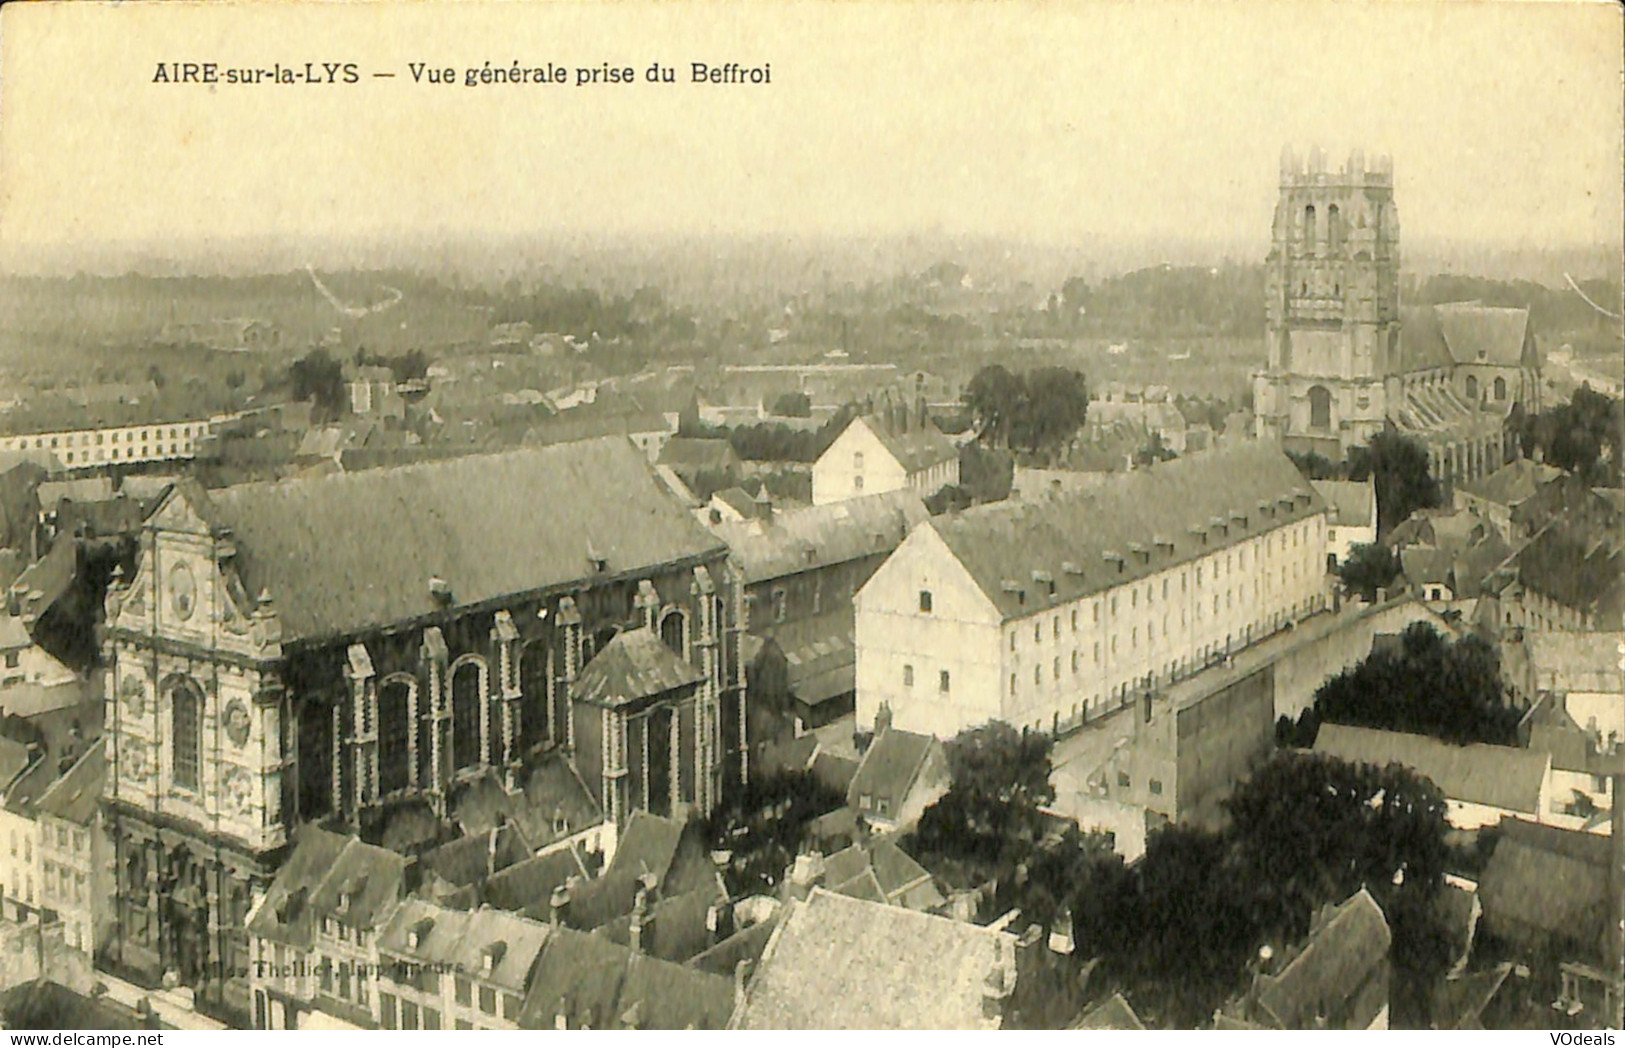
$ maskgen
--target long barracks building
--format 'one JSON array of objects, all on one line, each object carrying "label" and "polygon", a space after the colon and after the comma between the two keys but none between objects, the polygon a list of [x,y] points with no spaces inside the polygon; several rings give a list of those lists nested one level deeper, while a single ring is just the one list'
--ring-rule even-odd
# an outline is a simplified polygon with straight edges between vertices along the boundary
[{"label": "long barracks building", "polygon": [[871,729],[881,703],[890,706],[894,726],[944,737],[993,719],[1042,731],[1064,731],[1326,607],[1327,506],[1277,445],[1247,442],[1121,476],[1102,486],[1031,502],[1002,502],[918,525],[856,596],[857,727]]}]

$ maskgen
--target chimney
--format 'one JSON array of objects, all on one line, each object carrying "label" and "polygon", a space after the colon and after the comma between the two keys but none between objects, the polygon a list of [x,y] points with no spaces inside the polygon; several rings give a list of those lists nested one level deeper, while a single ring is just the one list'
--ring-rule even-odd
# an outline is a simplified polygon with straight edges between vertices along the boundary
[{"label": "chimney", "polygon": [[629,946],[633,954],[641,954],[643,950],[643,935],[645,924],[648,918],[649,900],[649,889],[641,883],[637,890],[633,910],[630,916],[629,933]]},{"label": "chimney", "polygon": [[571,899],[571,888],[567,885],[560,885],[553,890],[550,900],[550,912],[549,916],[550,924],[557,926],[563,923],[563,919],[567,912]]},{"label": "chimney", "polygon": [[437,605],[446,606],[452,604],[452,592],[448,582],[439,576],[431,576],[428,582],[430,595]]},{"label": "chimney", "polygon": [[882,701],[876,712],[874,722],[874,735],[877,739],[891,728],[893,714],[888,701]]},{"label": "chimney", "polygon": [[734,1001],[736,1010],[742,1007],[745,1001],[747,980],[752,963],[747,959],[741,959],[736,964],[734,970]]}]

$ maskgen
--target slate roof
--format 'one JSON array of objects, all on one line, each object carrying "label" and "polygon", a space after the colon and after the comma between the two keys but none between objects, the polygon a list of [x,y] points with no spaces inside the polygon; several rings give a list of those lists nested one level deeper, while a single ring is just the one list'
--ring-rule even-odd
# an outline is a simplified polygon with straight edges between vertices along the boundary
[{"label": "slate roof", "polygon": [[114,497],[113,482],[111,476],[94,476],[89,477],[42,482],[38,487],[37,494],[42,508],[47,512],[54,511],[62,500],[81,502],[93,502],[109,500]]},{"label": "slate roof", "polygon": [[1503,819],[1501,839],[1497,843],[1479,884],[1486,926],[1495,934],[1523,942],[1532,934],[1573,941],[1588,951],[1600,951],[1607,935],[1608,907],[1608,837]]},{"label": "slate roof", "polygon": [[181,488],[210,524],[229,527],[236,538],[238,569],[249,594],[270,590],[286,640],[346,635],[443,612],[427,585],[431,575],[446,580],[458,609],[591,578],[590,547],[613,574],[719,553],[723,548],[656,480],[641,453],[624,439],[605,439],[297,480],[244,485],[207,492],[184,482]]},{"label": "slate roof", "polygon": [[[570,926],[584,930],[597,928],[631,911],[642,875],[651,873],[659,884],[664,884],[678,853],[683,834],[682,824],[639,809],[629,819],[610,864],[601,877],[583,883],[572,897],[564,919]],[[551,900],[540,900],[540,906],[548,906]]]},{"label": "slate roof", "polygon": [[1373,491],[1369,482],[1326,480],[1311,480],[1311,485],[1327,504],[1331,511],[1329,523],[1340,527],[1369,527],[1375,525],[1374,513],[1375,503]]},{"label": "slate roof", "polygon": [[24,744],[0,735],[0,790],[8,790],[15,779],[27,769],[30,763],[28,747]]},{"label": "slate roof", "polygon": [[907,431],[899,432],[873,416],[864,421],[888,451],[910,475],[958,458],[958,446],[932,425],[911,425]]},{"label": "slate roof", "polygon": [[453,797],[451,806],[454,819],[471,835],[509,824],[519,831],[522,849],[528,853],[544,848],[556,840],[602,822],[602,810],[562,751],[555,750],[543,756],[526,774],[523,790],[509,794],[498,770],[487,769],[467,782]]},{"label": "slate roof", "polygon": [[739,463],[738,457],[727,440],[716,438],[699,438],[675,437],[666,442],[661,452],[657,463],[679,469],[698,470],[725,470]]},{"label": "slate roof", "polygon": [[726,1025],[734,1003],[733,980],[631,951],[598,935],[589,935],[566,928],[554,928],[540,958],[519,1021],[524,1029],[553,1030],[561,1013],[568,1028],[721,1029]]},{"label": "slate roof", "polygon": [[500,909],[523,912],[536,917],[548,917],[553,891],[573,877],[585,878],[587,872],[578,851],[572,846],[518,862],[500,871],[485,881],[482,896],[486,903]]},{"label": "slate roof", "polygon": [[529,858],[530,854],[516,828],[511,825],[461,837],[425,853],[418,858],[425,870],[431,871],[451,885],[463,887],[480,883],[497,873]]},{"label": "slate roof", "polygon": [[704,679],[703,674],[672,651],[651,628],[641,627],[620,632],[594,656],[571,686],[572,697],[600,706],[614,707],[696,684]]},{"label": "slate roof", "polygon": [[[519,995],[524,994],[535,960],[542,949],[550,931],[549,925],[500,910],[481,908],[468,915],[461,934],[452,945],[451,953],[443,957],[435,957],[477,977],[481,981]],[[491,957],[491,967],[488,971],[486,957]]]},{"label": "slate roof", "polygon": [[107,770],[104,740],[99,738],[91,744],[70,769],[47,788],[36,804],[39,813],[79,825],[88,825],[93,819],[100,805],[101,793]]},{"label": "slate roof", "polygon": [[375,928],[384,921],[402,894],[406,862],[405,858],[386,849],[367,844],[354,837],[347,839],[344,849],[318,880],[307,882],[313,885],[309,907],[312,912],[353,928]]},{"label": "slate roof", "polygon": [[1439,316],[1432,307],[1402,308],[1401,317],[1399,359],[1391,365],[1395,373],[1402,374],[1418,371],[1448,368],[1454,364],[1455,360],[1441,330]]},{"label": "slate roof", "polygon": [[807,900],[796,902],[765,951],[738,1023],[744,1029],[988,1029],[999,1024],[983,1016],[983,993],[991,973],[1014,965],[1014,936],[970,924],[844,896],[816,887]]},{"label": "slate roof", "polygon": [[1080,1030],[1145,1030],[1144,1026],[1121,993],[1113,993],[1112,996],[1086,1010],[1072,1028]]},{"label": "slate roof", "polygon": [[[680,964],[712,947],[712,931],[708,923],[710,913],[717,904],[727,899],[719,884],[713,884],[699,889],[661,898],[649,906],[641,938],[641,950],[648,955]],[[598,933],[621,945],[630,945],[631,913],[612,921],[598,929]]]},{"label": "slate roof", "polygon": [[1501,467],[1485,477],[1459,485],[1462,492],[1498,505],[1511,507],[1532,496],[1544,484],[1562,475],[1563,470],[1528,459],[1520,458]]},{"label": "slate roof", "polygon": [[1089,489],[1062,493],[1041,501],[1001,502],[973,508],[948,519],[937,518],[929,522],[1005,619],[1021,617],[1115,587],[1325,511],[1325,503],[1279,447],[1260,441],[1242,441],[1230,446],[1160,464],[1154,469],[1122,474]]},{"label": "slate roof", "polygon": [[1450,800],[1484,805],[1504,810],[1538,814],[1540,797],[1550,763],[1549,755],[1519,748],[1481,744],[1457,746],[1421,735],[1327,723],[1321,726],[1313,750],[1350,762],[1383,766],[1397,762],[1432,780]]},{"label": "slate roof", "polygon": [[[1325,923],[1313,933],[1301,951],[1276,976],[1260,975],[1255,989],[1257,1002],[1280,1029],[1308,1029],[1315,1026],[1317,1017],[1338,1018],[1340,1028],[1364,1028],[1375,1017],[1374,1002],[1361,1001],[1361,993],[1373,968],[1386,962],[1391,939],[1390,928],[1379,906],[1364,888],[1332,911]],[[1388,1004],[1384,994],[1380,1005]],[[1371,1015],[1362,1013],[1372,1007]]]},{"label": "slate roof", "polygon": [[847,794],[849,804],[857,807],[862,796],[887,799],[895,811],[914,784],[932,746],[937,744],[933,736],[890,728],[874,739],[862,757]]},{"label": "slate roof", "polygon": [[922,501],[913,491],[901,490],[798,509],[775,512],[770,522],[725,522],[711,526],[713,531],[739,559],[747,585],[875,555],[890,553],[916,524],[930,517]]},{"label": "slate roof", "polygon": [[1528,308],[1485,306],[1478,302],[1461,302],[1433,306],[1441,333],[1454,361],[1459,364],[1484,364],[1507,367],[1517,367],[1522,363],[1529,322]]},{"label": "slate roof", "polygon": [[813,775],[826,785],[837,791],[844,796],[848,793],[853,779],[856,775],[860,762],[832,753],[818,752],[812,760],[811,769]]},{"label": "slate roof", "polygon": [[744,960],[754,964],[761,956],[777,924],[777,920],[765,920],[744,928],[687,961],[687,966],[703,971],[732,978],[739,961]]},{"label": "slate roof", "polygon": [[260,904],[250,916],[247,929],[254,935],[305,948],[311,945],[312,915],[308,904],[313,889],[337,861],[351,839],[322,829],[313,823],[300,828],[295,846],[268,888]]},{"label": "slate roof", "polygon": [[1519,580],[1527,587],[1565,607],[1591,615],[1599,625],[1618,625],[1625,616],[1625,560],[1617,538],[1594,538],[1587,536],[1583,530],[1558,523],[1536,536],[1515,555],[1515,565]]},{"label": "slate roof", "polygon": [[756,500],[741,488],[737,487],[730,487],[714,493],[712,497],[714,501],[719,501],[748,521],[756,518],[760,508]]}]

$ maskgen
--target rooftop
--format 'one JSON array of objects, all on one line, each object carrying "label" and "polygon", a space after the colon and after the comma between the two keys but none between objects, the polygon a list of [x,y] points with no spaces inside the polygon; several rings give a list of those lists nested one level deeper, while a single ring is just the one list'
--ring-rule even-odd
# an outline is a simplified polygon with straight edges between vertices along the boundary
[{"label": "rooftop", "polygon": [[571,696],[599,706],[615,707],[699,683],[704,675],[672,651],[651,628],[641,628],[619,632],[594,656],[571,686]]},{"label": "rooftop", "polygon": [[1518,748],[1476,743],[1460,747],[1421,735],[1326,723],[1320,727],[1313,751],[1350,762],[1383,766],[1397,762],[1432,780],[1450,800],[1486,805],[1504,810],[1537,814],[1550,759],[1549,755]]},{"label": "rooftop", "polygon": [[1341,527],[1375,527],[1375,500],[1373,487],[1370,482],[1330,480],[1311,480],[1311,484],[1331,510],[1330,524]]},{"label": "rooftop", "polygon": [[1258,1004],[1281,1029],[1312,1029],[1321,1020],[1330,1020],[1336,1028],[1366,1028],[1379,1008],[1388,1006],[1386,982],[1381,987],[1380,1002],[1364,999],[1371,970],[1386,962],[1392,934],[1380,908],[1365,888],[1325,914],[1299,953],[1276,975],[1260,975],[1255,991]]},{"label": "rooftop", "polygon": [[1260,441],[1243,441],[1228,447],[1163,463],[1152,469],[1123,474],[1086,490],[1061,493],[1040,502],[997,502],[929,522],[1005,618],[1018,618],[1126,583],[1325,511],[1325,503],[1279,447]]},{"label": "rooftop", "polygon": [[848,803],[855,806],[862,796],[887,799],[892,805],[899,805],[915,782],[931,748],[939,744],[932,736],[889,727],[873,740],[861,759],[848,790]]},{"label": "rooftop", "polygon": [[913,491],[902,490],[776,513],[770,522],[726,522],[712,526],[712,530],[740,560],[747,585],[892,551],[914,526],[930,516],[921,500]]},{"label": "rooftop", "polygon": [[849,897],[815,887],[807,900],[791,903],[792,910],[767,946],[738,1023],[744,1029],[854,1029],[881,1030],[998,1028],[999,1019],[984,1012],[984,997],[991,981],[1013,980],[1015,937],[967,923]]},{"label": "rooftop", "polygon": [[237,568],[250,595],[270,591],[286,639],[328,638],[427,617],[444,611],[429,585],[431,575],[447,582],[456,609],[478,606],[510,595],[543,591],[595,576],[600,565],[611,575],[718,553],[723,548],[658,483],[641,454],[628,441],[614,438],[297,480],[245,485],[206,492],[190,484],[181,488],[209,523],[230,529],[237,542]]}]

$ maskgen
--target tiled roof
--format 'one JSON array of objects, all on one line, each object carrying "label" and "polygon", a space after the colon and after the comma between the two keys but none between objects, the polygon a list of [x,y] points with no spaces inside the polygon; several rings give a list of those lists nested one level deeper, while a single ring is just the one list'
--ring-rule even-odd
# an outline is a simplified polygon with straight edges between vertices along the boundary
[{"label": "tiled roof", "polygon": [[534,963],[549,934],[549,925],[504,911],[483,908],[470,913],[459,937],[452,943],[450,952],[444,956],[435,956],[430,959],[445,962],[490,984],[517,994],[523,994]]},{"label": "tiled roof", "polygon": [[703,674],[672,651],[651,628],[641,627],[620,632],[594,656],[571,686],[571,696],[599,706],[618,706],[695,684],[703,680]]},{"label": "tiled roof", "polygon": [[901,490],[775,513],[770,522],[724,522],[711,527],[739,559],[747,585],[892,551],[914,526],[930,516],[920,498],[911,491]]},{"label": "tiled roof", "polygon": [[1390,763],[1399,763],[1432,780],[1450,800],[1486,805],[1508,811],[1538,813],[1541,792],[1549,765],[1549,755],[1519,748],[1481,744],[1458,746],[1421,735],[1327,723],[1320,727],[1313,750],[1349,762],[1385,766]]},{"label": "tiled roof", "polygon": [[310,898],[310,911],[354,928],[374,928],[385,919],[402,894],[406,860],[393,851],[367,844],[354,837],[348,839],[342,852],[313,886]]},{"label": "tiled roof", "polygon": [[833,753],[819,752],[814,756],[811,767],[812,774],[823,783],[844,796],[848,793],[853,779],[856,775],[859,762]]},{"label": "tiled roof", "polygon": [[859,873],[850,879],[840,882],[831,881],[831,890],[837,894],[851,898],[883,904],[890,904],[872,869],[866,867]]},{"label": "tiled roof", "polygon": [[1625,560],[1617,538],[1592,539],[1584,529],[1557,523],[1534,538],[1516,554],[1515,564],[1519,580],[1527,587],[1565,607],[1593,616],[1599,625],[1617,625],[1625,614]]},{"label": "tiled roof", "polygon": [[28,747],[24,744],[0,735],[0,791],[8,790],[13,782],[30,764]]},{"label": "tiled roof", "polygon": [[467,833],[476,834],[507,824],[518,828],[524,849],[532,852],[543,848],[558,839],[602,822],[602,811],[562,751],[555,750],[543,756],[526,774],[524,789],[510,794],[503,784],[501,772],[489,769],[472,779],[452,798],[452,813]]},{"label": "tiled roof", "polygon": [[755,499],[741,488],[737,487],[731,487],[714,493],[712,499],[722,503],[746,520],[754,519],[758,515],[759,508]]},{"label": "tiled roof", "polygon": [[1392,364],[1393,370],[1400,374],[1418,371],[1447,368],[1453,365],[1454,359],[1441,329],[1438,315],[1431,306],[1403,309],[1400,333],[1399,360]]},{"label": "tiled roof", "polygon": [[1228,447],[1163,463],[1152,469],[1124,474],[1087,490],[1063,493],[1042,501],[995,503],[929,522],[1005,618],[1021,617],[1126,583],[1325,511],[1323,501],[1280,448],[1262,441],[1244,441]]},{"label": "tiled roof", "polygon": [[931,747],[938,744],[932,736],[890,728],[875,738],[863,756],[848,791],[848,803],[856,807],[863,796],[887,799],[894,807],[900,804],[914,783]]},{"label": "tiled roof", "polygon": [[464,836],[425,853],[419,859],[424,869],[432,871],[448,883],[460,887],[477,884],[497,873],[527,859],[530,854],[516,828],[510,825]]},{"label": "tiled roof", "polygon": [[712,554],[723,548],[658,483],[641,454],[626,440],[606,439],[299,480],[245,485],[203,493],[194,485],[182,485],[207,521],[230,528],[236,539],[238,568],[249,593],[271,592],[286,639],[326,637],[409,621],[443,611],[428,585],[431,575],[447,582],[457,608],[589,579],[596,569],[590,557],[602,558],[611,574]]},{"label": "tiled roof", "polygon": [[753,964],[759,959],[778,923],[774,920],[765,920],[742,929],[686,962],[689,967],[721,976],[733,977],[739,961],[747,961]]},{"label": "tiled roof", "polygon": [[1375,525],[1374,513],[1375,501],[1370,482],[1327,480],[1312,480],[1311,484],[1331,509],[1330,524],[1341,527],[1367,527]]},{"label": "tiled roof", "polygon": [[[1259,975],[1256,994],[1259,1005],[1266,1010],[1276,1026],[1285,1029],[1310,1029],[1318,1018],[1337,1018],[1339,1028],[1364,1028],[1376,1015],[1349,1015],[1349,1007],[1360,1008],[1359,995],[1373,969],[1386,962],[1391,939],[1390,928],[1379,906],[1364,888],[1334,909],[1301,950],[1276,976]],[[1380,1005],[1388,1004],[1385,995]]]},{"label": "tiled roof", "polygon": [[617,1026],[638,1029],[684,1030],[688,1029],[717,1030],[725,1028],[733,1011],[735,1000],[733,980],[649,956],[633,955],[629,958],[617,1003]]},{"label": "tiled roof", "polygon": [[984,1016],[984,994],[994,973],[1014,969],[1014,937],[1006,933],[887,905],[859,900],[815,888],[808,900],[797,902],[771,941],[751,985],[739,1024],[744,1029],[860,1029],[877,1030],[997,1028],[998,1020]]},{"label": "tiled roof", "polygon": [[[612,861],[601,877],[583,883],[572,897],[564,919],[570,926],[590,931],[631,911],[642,876],[652,874],[657,884],[664,884],[678,853],[683,834],[683,825],[640,809],[632,814],[617,846]],[[541,900],[543,906],[550,900]]]},{"label": "tiled roof", "polygon": [[[473,914],[420,899],[409,898],[402,901],[378,936],[378,947],[381,954],[425,962],[439,961],[456,955]],[[415,947],[410,943],[414,932],[419,940]]]},{"label": "tiled roof", "polygon": [[[713,946],[713,931],[709,923],[713,909],[727,898],[719,885],[710,885],[697,890],[665,897],[649,906],[641,936],[641,949],[646,955],[673,962],[685,962]],[[621,945],[630,945],[631,913],[600,927],[598,933]]]}]

